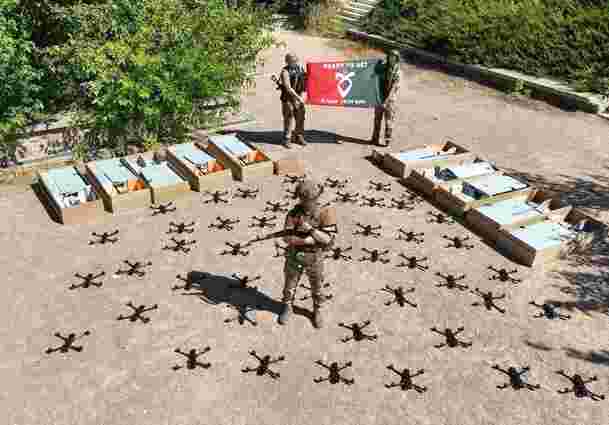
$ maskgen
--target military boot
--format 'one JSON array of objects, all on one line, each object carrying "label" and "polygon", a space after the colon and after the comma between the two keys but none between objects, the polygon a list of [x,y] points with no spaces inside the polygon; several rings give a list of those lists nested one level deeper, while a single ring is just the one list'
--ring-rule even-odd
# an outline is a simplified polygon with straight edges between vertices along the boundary
[{"label": "military boot", "polygon": [[313,324],[315,328],[319,329],[323,327],[323,321],[321,311],[321,302],[319,301],[314,301],[313,309],[314,311],[313,320]]},{"label": "military boot", "polygon": [[288,323],[287,322],[292,313],[292,307],[291,303],[284,303],[283,305],[283,309],[278,318],[278,322],[280,325],[284,325]]},{"label": "military boot", "polygon": [[302,146],[306,146],[307,144],[307,143],[303,135],[297,135],[295,139],[295,143],[296,143]]}]

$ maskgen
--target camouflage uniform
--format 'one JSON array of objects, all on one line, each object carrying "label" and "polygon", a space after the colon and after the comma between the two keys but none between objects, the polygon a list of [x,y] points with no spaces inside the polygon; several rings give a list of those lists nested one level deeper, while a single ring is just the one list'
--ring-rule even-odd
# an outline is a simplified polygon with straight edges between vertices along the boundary
[{"label": "camouflage uniform", "polygon": [[[383,96],[386,107],[382,105],[375,105],[374,129],[371,143],[376,144],[380,144],[380,136],[382,121],[385,117],[385,143],[387,146],[392,142],[393,125],[396,119],[397,112],[397,92],[399,91],[402,77],[400,66],[400,53],[396,50],[392,50],[388,55],[388,59],[386,62],[387,68],[385,73]],[[390,57],[392,60],[390,64]]]},{"label": "camouflage uniform", "polygon": [[[296,98],[284,87],[283,82],[289,82],[290,86],[300,97],[305,89],[305,72],[302,66],[297,63],[287,65],[282,69],[280,77],[281,87],[281,93],[282,111],[284,126],[284,143],[288,148],[293,141],[303,145],[307,143],[304,138],[305,105],[298,102]],[[297,61],[297,57],[291,54],[286,54],[286,63],[290,59]]]},{"label": "camouflage uniform", "polygon": [[[291,311],[291,306],[294,300],[297,286],[304,271],[307,275],[311,287],[314,311],[314,322],[316,327],[321,327],[321,315],[320,311],[324,298],[321,290],[324,278],[323,260],[324,256],[323,250],[332,244],[333,238],[331,238],[331,242],[325,245],[316,241],[315,245],[289,246],[286,253],[286,261],[284,267],[285,287],[284,285],[282,302],[284,306],[284,312],[280,317],[280,323],[285,323]],[[306,204],[300,203],[287,213],[284,229],[298,228],[299,220],[303,220],[316,228],[320,227],[320,209],[316,199],[321,195],[321,189],[310,181],[305,181],[297,186],[297,192]],[[307,208],[306,203],[307,198],[311,200],[311,205]]]}]

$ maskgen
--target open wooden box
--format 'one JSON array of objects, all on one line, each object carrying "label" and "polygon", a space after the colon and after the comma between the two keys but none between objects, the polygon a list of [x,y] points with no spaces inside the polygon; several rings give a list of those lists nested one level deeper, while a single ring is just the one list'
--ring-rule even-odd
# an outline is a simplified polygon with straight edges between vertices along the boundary
[{"label": "open wooden box", "polygon": [[168,161],[153,161],[151,152],[145,154],[137,155],[126,157],[123,160],[130,170],[144,179],[151,192],[151,200],[152,204],[161,204],[169,202],[185,194],[190,192],[190,185],[186,178]]},{"label": "open wooden box", "polygon": [[529,224],[503,227],[499,229],[496,245],[497,249],[516,261],[527,266],[534,266],[548,263],[577,251],[585,250],[597,236],[606,237],[606,225],[588,216],[580,210],[568,206],[546,214],[546,221]]},{"label": "open wooden box", "polygon": [[551,194],[534,188],[531,192],[521,194],[512,198],[500,200],[493,199],[484,203],[478,207],[469,209],[465,215],[465,219],[468,225],[478,234],[489,241],[496,242],[499,230],[502,227],[510,226],[510,227],[535,223],[546,220],[546,214],[561,208],[561,203],[559,199]]},{"label": "open wooden box", "polygon": [[[479,207],[483,204],[508,199],[530,193],[534,189],[525,183],[519,182],[513,178],[502,173],[494,173],[494,174],[479,176],[438,185],[434,191],[434,199],[441,207],[450,213],[457,216],[463,216],[468,210]],[[464,185],[468,184],[475,185],[486,185],[493,180],[508,180],[514,184],[514,190],[506,190],[498,189],[497,194],[477,199],[463,192]],[[503,181],[497,187],[505,186]]]},{"label": "open wooden box", "polygon": [[[497,173],[502,173],[492,164],[480,158],[469,158],[459,164],[451,164],[444,166],[440,166],[425,168],[416,168],[411,171],[408,177],[404,179],[405,184],[430,197],[433,197],[435,191],[439,185],[449,183],[456,183],[465,179],[481,175]],[[456,178],[446,180],[436,176],[436,167],[442,170],[454,170]]]},{"label": "open wooden box", "polygon": [[151,191],[144,179],[132,172],[121,160],[121,158],[113,158],[111,159],[90,162],[85,165],[88,173],[95,188],[103,200],[107,211],[115,213],[124,210],[142,208],[149,206],[151,199]]},{"label": "open wooden box", "polygon": [[273,162],[267,154],[259,148],[248,142],[237,138],[236,134],[228,134],[226,135],[213,135],[209,136],[209,142],[207,149],[211,154],[220,160],[230,168],[234,179],[241,181],[251,178],[267,176],[272,176],[274,173],[274,166]]},{"label": "open wooden box", "polygon": [[225,166],[203,147],[196,143],[184,143],[169,147],[167,150],[167,158],[175,167],[189,182],[192,190],[199,191],[212,191],[219,190],[231,184],[233,180],[231,170]]},{"label": "open wooden box", "polygon": [[383,168],[396,177],[405,178],[409,175],[411,170],[417,168],[432,168],[438,165],[442,167],[452,164],[460,164],[467,161],[471,162],[476,158],[475,154],[460,146],[448,140],[447,142],[439,144],[431,144],[409,150],[396,153],[386,153],[383,158],[382,163]]},{"label": "open wooden box", "polygon": [[57,217],[62,224],[78,224],[91,222],[103,214],[103,204],[89,176],[76,167],[65,167],[38,172],[38,180],[39,186],[47,204]]}]

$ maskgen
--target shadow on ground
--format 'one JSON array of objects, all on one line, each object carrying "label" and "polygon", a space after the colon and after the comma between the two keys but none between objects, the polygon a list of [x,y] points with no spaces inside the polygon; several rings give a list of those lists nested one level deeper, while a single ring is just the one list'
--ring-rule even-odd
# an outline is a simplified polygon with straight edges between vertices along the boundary
[{"label": "shadow on ground", "polygon": [[578,359],[583,360],[600,365],[609,366],[609,350],[590,351],[586,352],[581,351],[571,348],[566,348],[565,351],[567,356]]},{"label": "shadow on ground", "polygon": [[38,200],[43,206],[49,217],[53,221],[57,223],[61,224],[61,221],[56,211],[49,207],[49,203],[45,194],[39,183],[35,181],[35,183],[30,184],[30,187],[36,196]]},{"label": "shadow on ground", "polygon": [[598,273],[586,272],[577,272],[557,271],[556,273],[562,277],[567,281],[568,285],[561,286],[555,285],[563,293],[574,296],[574,301],[560,301],[550,300],[544,301],[559,305],[568,310],[573,310],[577,309],[584,312],[594,311],[599,312],[606,312],[609,307],[609,273],[603,272]]},{"label": "shadow on ground", "polygon": [[563,174],[559,175],[562,181],[555,181],[538,174],[522,172],[517,170],[503,167],[502,168],[508,174],[526,182],[542,190],[560,194],[561,199],[565,204],[569,204],[575,207],[583,207],[601,212],[609,211],[609,165],[604,168],[608,172],[602,176],[601,174],[576,177],[569,176]]},{"label": "shadow on ground", "polygon": [[[342,142],[361,144],[369,144],[368,140],[339,135],[335,133],[318,130],[305,130],[305,138],[308,143],[344,143]],[[249,142],[263,144],[270,144],[279,145],[283,144],[283,133],[279,131],[251,131],[239,130],[236,132],[238,137]],[[227,130],[219,133],[221,134],[234,133],[234,131]]]},{"label": "shadow on ground", "polygon": [[[215,305],[226,304],[233,307],[238,310],[241,318],[240,323],[244,320],[255,322],[255,314],[249,314],[249,312],[263,311],[279,315],[282,311],[283,305],[270,297],[256,288],[254,284],[250,287],[243,288],[239,287],[239,280],[233,277],[221,274],[216,274],[198,271],[192,271],[188,273],[187,280],[192,285],[191,290],[183,290],[182,295],[189,296],[196,296],[204,302],[211,305]],[[312,313],[305,309],[294,306],[293,310],[294,314],[305,316],[312,321]]]}]

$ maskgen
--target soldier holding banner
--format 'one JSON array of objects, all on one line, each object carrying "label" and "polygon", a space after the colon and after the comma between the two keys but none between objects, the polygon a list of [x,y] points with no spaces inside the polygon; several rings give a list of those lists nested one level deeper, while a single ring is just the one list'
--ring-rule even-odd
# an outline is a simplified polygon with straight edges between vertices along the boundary
[{"label": "soldier holding banner", "polygon": [[374,120],[374,126],[372,138],[370,144],[380,145],[380,135],[383,118],[385,119],[385,146],[389,146],[392,140],[393,130],[393,126],[396,118],[397,110],[397,94],[401,83],[400,54],[398,50],[391,50],[387,55],[385,66],[385,71],[383,90],[383,105],[375,105]]},{"label": "soldier holding banner", "polygon": [[304,100],[302,96],[305,89],[305,70],[299,63],[298,57],[292,53],[288,53],[285,57],[286,66],[282,69],[278,83],[278,87],[281,91],[282,112],[284,124],[284,143],[285,147],[289,148],[292,141],[304,146],[306,142],[304,138],[305,104]]}]

